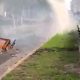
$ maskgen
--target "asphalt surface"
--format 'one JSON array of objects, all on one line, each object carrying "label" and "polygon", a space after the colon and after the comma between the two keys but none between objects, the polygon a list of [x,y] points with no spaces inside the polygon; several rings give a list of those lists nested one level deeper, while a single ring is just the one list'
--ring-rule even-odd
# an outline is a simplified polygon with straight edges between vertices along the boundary
[{"label": "asphalt surface", "polygon": [[53,11],[47,1],[39,0],[41,1],[36,0],[32,1],[32,0],[4,0],[0,1],[0,37],[3,38],[7,38],[11,40],[12,42],[15,38],[16,40],[16,44],[13,49],[8,51],[4,53],[1,53],[0,51],[0,79],[4,76],[6,72],[10,70],[10,69],[14,67],[14,65],[18,63],[19,61],[27,56],[31,55],[34,51],[35,50],[37,49],[45,42],[50,38],[55,35],[57,31],[56,18],[54,15],[55,15],[54,11]]},{"label": "asphalt surface", "polygon": [[[0,55],[0,64],[1,64],[7,61],[7,60],[12,58],[12,55],[15,55],[19,53],[14,52],[16,51],[16,49],[20,50],[19,54],[23,54],[26,52],[28,52],[35,49],[35,47],[39,46],[42,43],[50,37],[49,34],[50,36],[52,29],[53,31],[53,24],[56,24],[52,21],[54,20],[53,17],[55,18],[56,21],[55,15],[54,17],[53,14],[54,14],[53,10],[52,12],[50,7],[47,1],[40,0],[42,1],[40,1],[34,0],[32,4],[32,0],[28,1],[30,0],[20,0],[19,2],[21,3],[17,4],[18,0],[4,0],[2,1],[1,2],[1,6],[3,10],[1,10],[0,21],[0,37],[5,38],[7,38],[11,40],[12,42],[15,38],[16,40],[15,50],[9,51]],[[57,32],[56,31],[56,26],[54,27],[54,31],[53,33]]]}]

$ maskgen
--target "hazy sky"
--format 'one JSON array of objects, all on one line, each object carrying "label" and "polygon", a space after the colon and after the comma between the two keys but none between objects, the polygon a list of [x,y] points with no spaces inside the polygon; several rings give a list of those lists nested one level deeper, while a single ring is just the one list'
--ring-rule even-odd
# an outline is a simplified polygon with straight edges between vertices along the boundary
[{"label": "hazy sky", "polygon": [[65,0],[66,7],[69,11],[70,9],[70,2],[73,0]]}]

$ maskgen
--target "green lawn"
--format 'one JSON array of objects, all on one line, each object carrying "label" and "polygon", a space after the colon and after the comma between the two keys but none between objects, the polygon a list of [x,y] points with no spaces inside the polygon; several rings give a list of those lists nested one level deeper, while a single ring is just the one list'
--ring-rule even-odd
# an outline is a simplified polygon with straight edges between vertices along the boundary
[{"label": "green lawn", "polygon": [[[14,70],[2,79],[3,80],[80,80],[80,75],[76,73],[72,70],[74,64],[75,66],[78,61],[78,52],[76,51],[60,50],[61,51],[57,50],[53,50],[54,47],[58,47],[62,48],[63,47],[68,47],[69,45],[69,49],[70,48],[74,47],[72,45],[71,47],[69,42],[68,46],[66,42],[68,42],[71,40],[67,39],[67,36],[70,38],[72,38],[67,35],[67,34],[65,34],[66,36],[61,35],[57,35],[48,42],[40,49],[33,54],[29,59],[24,61],[21,65]],[[73,42],[70,44],[73,45]],[[64,45],[65,44],[67,45]],[[45,49],[46,48],[48,49]]]},{"label": "green lawn", "polygon": [[77,42],[78,38],[77,40],[77,34],[74,32],[69,32],[71,33],[58,34],[49,41],[42,47],[45,48],[50,48],[54,47],[65,48],[72,48],[76,47]]}]

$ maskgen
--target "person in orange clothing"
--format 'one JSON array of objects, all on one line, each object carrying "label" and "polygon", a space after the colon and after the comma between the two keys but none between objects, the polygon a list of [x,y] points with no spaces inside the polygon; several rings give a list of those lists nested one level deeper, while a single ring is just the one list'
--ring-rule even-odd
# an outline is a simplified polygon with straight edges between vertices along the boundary
[{"label": "person in orange clothing", "polygon": [[15,40],[16,41],[15,39],[11,45],[11,40],[10,39],[0,38],[0,48],[2,51],[3,52],[7,51],[8,49],[12,49],[15,44]]}]

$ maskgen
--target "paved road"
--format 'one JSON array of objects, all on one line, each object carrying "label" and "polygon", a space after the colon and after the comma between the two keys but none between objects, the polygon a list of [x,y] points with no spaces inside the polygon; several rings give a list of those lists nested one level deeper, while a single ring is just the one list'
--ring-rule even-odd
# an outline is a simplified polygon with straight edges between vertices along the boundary
[{"label": "paved road", "polygon": [[40,1],[34,0],[33,4],[32,1],[33,0],[19,0],[19,2],[21,3],[17,4],[18,0],[4,0],[0,2],[1,3],[0,10],[0,37],[12,39],[10,40],[14,41],[12,40],[16,39],[16,43],[15,47],[11,50],[10,50],[5,53],[0,54],[0,78],[2,78],[7,71],[11,71],[9,70],[14,67],[14,65],[26,57],[30,55],[37,49],[52,36],[56,34],[57,30],[56,19],[54,11],[52,10],[51,9],[48,3],[48,2],[41,0]]}]

